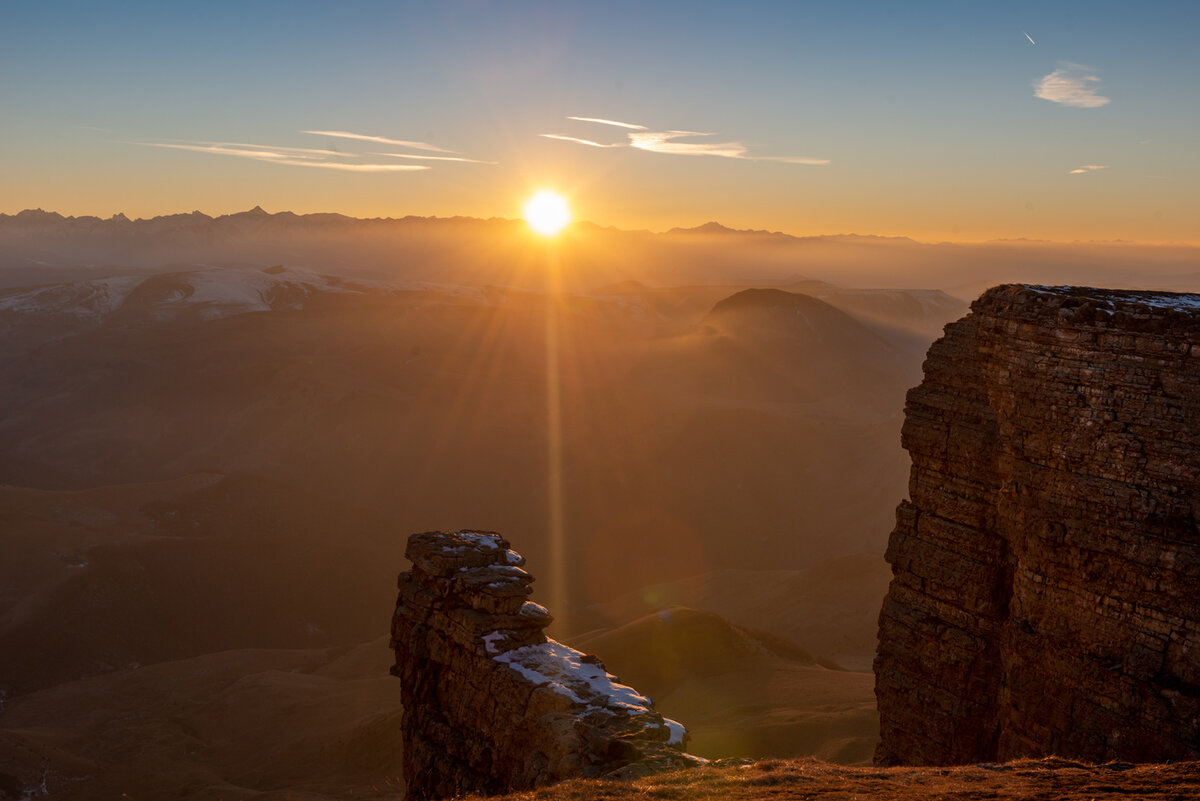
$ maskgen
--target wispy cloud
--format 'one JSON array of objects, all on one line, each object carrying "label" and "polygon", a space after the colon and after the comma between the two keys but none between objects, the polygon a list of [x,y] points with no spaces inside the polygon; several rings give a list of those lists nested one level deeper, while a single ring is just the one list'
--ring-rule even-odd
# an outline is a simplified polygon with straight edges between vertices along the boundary
[{"label": "wispy cloud", "polygon": [[746,145],[740,142],[682,141],[677,140],[710,137],[716,134],[681,130],[653,131],[642,125],[599,118],[568,116],[569,120],[607,125],[627,129],[626,141],[603,143],[588,139],[556,133],[539,134],[545,138],[565,141],[598,148],[629,147],[640,150],[671,155],[700,156],[710,156],[755,161],[775,161],[785,163],[812,165],[821,165],[830,163],[829,159],[789,156],[768,156],[752,155]]},{"label": "wispy cloud", "polygon": [[431,168],[425,165],[404,165],[368,163],[322,162],[294,162],[288,161],[283,163],[300,165],[352,172],[397,172],[427,170]]},{"label": "wispy cloud", "polygon": [[708,142],[701,143],[679,142],[674,140],[682,138],[704,137],[714,135],[709,133],[681,131],[651,132],[629,133],[630,146],[640,150],[677,155],[706,155],[739,159],[746,157],[747,148],[739,142],[712,143]]},{"label": "wispy cloud", "polygon": [[[495,164],[459,155],[431,155],[427,153],[397,153],[393,152],[362,154],[332,149],[309,148],[229,142],[168,140],[159,142],[137,142],[132,144],[263,161],[278,164],[336,170],[348,172],[410,172],[432,169],[429,164],[412,164],[382,163],[370,157],[437,162],[452,162],[486,164]],[[451,154],[456,152],[431,144],[334,131],[303,131],[308,134],[387,144],[440,153]]]},{"label": "wispy cloud", "polygon": [[617,121],[601,118],[597,118],[574,116],[568,116],[567,119],[585,122],[589,122],[602,124],[634,130],[646,130],[646,127],[641,125]]},{"label": "wispy cloud", "polygon": [[268,148],[264,146],[247,146],[199,143],[134,143],[153,147],[206,153],[265,161],[278,164],[329,169],[353,172],[397,172],[431,169],[427,165],[387,164],[327,160],[289,151],[302,149],[278,148]]},{"label": "wispy cloud", "polygon": [[407,154],[384,152],[378,152],[371,155],[403,159],[433,161],[468,163],[496,165],[497,162],[487,161],[458,156],[438,156],[418,154]]},{"label": "wispy cloud", "polygon": [[1108,104],[1111,99],[1098,94],[1100,80],[1089,67],[1071,63],[1064,63],[1057,69],[1034,83],[1036,97],[1060,104],[1078,108],[1096,108]]},{"label": "wispy cloud", "polygon": [[539,136],[546,138],[572,142],[598,148],[604,148],[623,147],[627,144],[622,142],[605,144],[586,139],[558,134],[540,134]]},{"label": "wispy cloud", "polygon": [[757,161],[774,161],[784,163],[814,166],[826,165],[831,163],[831,160],[825,159],[806,157],[780,156],[747,156],[746,158]]},{"label": "wispy cloud", "polygon": [[1109,165],[1083,165],[1075,169],[1070,170],[1068,174],[1085,174],[1096,171],[1107,169]]},{"label": "wispy cloud", "polygon": [[325,131],[307,130],[301,132],[314,135],[363,141],[437,152],[452,153],[457,152],[424,142],[392,139],[384,137],[340,131]]},{"label": "wispy cloud", "polygon": [[204,141],[188,142],[188,140],[167,140],[170,141],[181,141],[196,146],[210,146],[226,148],[280,152],[293,155],[299,158],[334,157],[345,157],[348,155],[341,151],[323,149],[301,148],[282,146],[269,146],[244,143]]}]

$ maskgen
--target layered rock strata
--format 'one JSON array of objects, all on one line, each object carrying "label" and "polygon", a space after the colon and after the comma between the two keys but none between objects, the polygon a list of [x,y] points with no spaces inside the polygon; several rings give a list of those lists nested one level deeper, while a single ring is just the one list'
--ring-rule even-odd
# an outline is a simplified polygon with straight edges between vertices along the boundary
[{"label": "layered rock strata", "polygon": [[908,501],[901,502],[886,556],[895,574],[882,610],[875,673],[882,734],[876,761],[888,764],[953,764],[1055,754],[1088,760],[1165,761],[1200,757],[1200,296],[1004,285],[988,291],[929,350],[923,383],[908,394],[902,440],[912,459]]},{"label": "layered rock strata", "polygon": [[505,539],[488,531],[418,533],[410,538],[406,552],[413,569],[399,576],[399,596],[391,630],[396,663],[391,672],[402,680],[404,763],[408,799],[440,798],[469,793],[495,794],[531,788],[569,778],[632,776],[702,762],[684,753],[686,730],[655,712],[651,701],[606,672],[601,661],[546,638],[542,630],[553,620],[545,608],[527,600],[533,578],[523,568],[524,560]]}]

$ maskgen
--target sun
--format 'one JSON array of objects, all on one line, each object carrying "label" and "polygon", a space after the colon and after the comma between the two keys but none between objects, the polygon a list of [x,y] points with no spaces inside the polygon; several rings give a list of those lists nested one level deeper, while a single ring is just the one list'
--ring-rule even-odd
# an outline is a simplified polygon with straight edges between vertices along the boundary
[{"label": "sun", "polygon": [[526,203],[523,210],[524,218],[532,229],[542,236],[550,237],[558,234],[571,220],[571,215],[566,199],[558,193],[548,190],[539,190]]}]

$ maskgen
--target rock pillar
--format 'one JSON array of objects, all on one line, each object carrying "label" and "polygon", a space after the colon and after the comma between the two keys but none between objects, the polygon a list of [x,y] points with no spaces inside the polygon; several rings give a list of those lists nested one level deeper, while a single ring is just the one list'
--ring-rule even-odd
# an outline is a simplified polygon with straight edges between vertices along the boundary
[{"label": "rock pillar", "polygon": [[499,794],[578,777],[629,776],[695,764],[701,760],[683,753],[686,733],[682,726],[655,713],[651,700],[617,682],[598,659],[546,638],[542,630],[552,621],[546,609],[528,600],[532,578],[523,568],[524,561],[498,533],[476,531],[418,533],[410,538],[406,554],[413,568],[399,576],[399,594],[391,632],[397,661],[391,672],[402,680],[405,779],[409,799],[442,798],[465,793]]}]

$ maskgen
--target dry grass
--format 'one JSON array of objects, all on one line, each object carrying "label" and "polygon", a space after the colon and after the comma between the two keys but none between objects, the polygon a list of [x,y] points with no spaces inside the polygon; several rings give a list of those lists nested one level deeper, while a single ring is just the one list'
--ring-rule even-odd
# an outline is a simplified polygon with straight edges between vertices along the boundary
[{"label": "dry grass", "polygon": [[998,764],[943,768],[867,768],[838,766],[815,760],[768,760],[746,765],[721,765],[642,778],[631,782],[578,780],[534,791],[504,796],[510,801],[627,801],[651,799],[758,801],[762,799],[809,799],[823,801],[989,801],[1036,799],[1040,801],[1101,801],[1134,797],[1143,801],[1194,801],[1200,797],[1200,762],[1159,765],[1132,765],[1121,763],[1094,766],[1053,758]]}]

